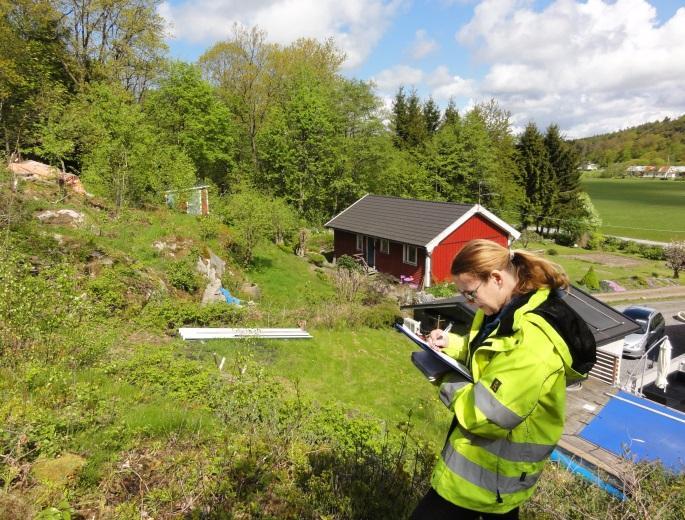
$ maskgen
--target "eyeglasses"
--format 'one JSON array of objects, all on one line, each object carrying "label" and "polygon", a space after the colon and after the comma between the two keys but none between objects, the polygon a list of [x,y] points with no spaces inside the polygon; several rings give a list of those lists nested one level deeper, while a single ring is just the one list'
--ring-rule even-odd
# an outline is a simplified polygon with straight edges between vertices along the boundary
[{"label": "eyeglasses", "polygon": [[482,279],[480,283],[475,289],[468,291],[459,291],[462,296],[469,302],[473,302],[475,301],[477,297],[477,293],[480,287],[483,283]]}]

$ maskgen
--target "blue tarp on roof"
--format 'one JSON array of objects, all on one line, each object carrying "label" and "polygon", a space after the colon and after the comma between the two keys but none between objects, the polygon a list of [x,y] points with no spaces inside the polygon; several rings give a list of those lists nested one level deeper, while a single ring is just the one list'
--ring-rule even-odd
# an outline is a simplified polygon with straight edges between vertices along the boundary
[{"label": "blue tarp on roof", "polygon": [[601,411],[580,433],[581,437],[613,453],[638,461],[644,460],[651,461],[660,460],[665,466],[673,471],[681,473],[685,472],[685,414],[643,398],[619,391]]}]

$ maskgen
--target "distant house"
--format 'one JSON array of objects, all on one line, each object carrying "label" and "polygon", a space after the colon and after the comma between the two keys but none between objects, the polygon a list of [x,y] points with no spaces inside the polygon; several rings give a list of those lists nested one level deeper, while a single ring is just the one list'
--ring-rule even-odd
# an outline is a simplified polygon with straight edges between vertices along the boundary
[{"label": "distant house", "polygon": [[517,230],[479,204],[460,204],[371,195],[366,195],[324,224],[334,230],[334,258],[344,255],[356,256],[378,271],[390,274],[403,281],[408,281],[420,287],[429,287],[431,283],[449,280],[451,263],[454,257],[467,241],[477,238],[490,239],[504,246],[508,245],[520,235]]},{"label": "distant house", "polygon": [[674,179],[676,176],[676,172],[669,166],[663,166],[658,168],[657,172],[654,177],[661,179]]},{"label": "distant house", "polygon": [[633,165],[626,168],[626,172],[635,175],[640,175],[644,174],[645,170],[646,170],[647,166],[641,165]]}]

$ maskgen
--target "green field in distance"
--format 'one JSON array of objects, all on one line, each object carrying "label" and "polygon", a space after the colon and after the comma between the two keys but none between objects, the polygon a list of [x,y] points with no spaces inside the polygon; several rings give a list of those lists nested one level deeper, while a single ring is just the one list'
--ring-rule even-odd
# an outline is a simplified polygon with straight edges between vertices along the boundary
[{"label": "green field in distance", "polygon": [[611,235],[665,242],[676,240],[685,240],[685,182],[668,180],[624,179],[584,179],[581,186],[590,196],[603,221],[601,232],[607,235]]}]

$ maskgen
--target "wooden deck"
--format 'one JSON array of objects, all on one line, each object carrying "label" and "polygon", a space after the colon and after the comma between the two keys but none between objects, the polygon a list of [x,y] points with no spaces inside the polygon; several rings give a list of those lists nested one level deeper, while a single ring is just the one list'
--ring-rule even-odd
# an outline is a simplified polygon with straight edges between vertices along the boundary
[{"label": "wooden deck", "polygon": [[573,458],[580,459],[584,464],[594,467],[611,476],[617,485],[632,487],[634,471],[630,462],[580,437],[580,432],[603,408],[618,390],[600,381],[590,378],[583,382],[581,388],[577,390],[570,388],[567,392],[567,400],[566,421],[564,433],[557,447]]}]

